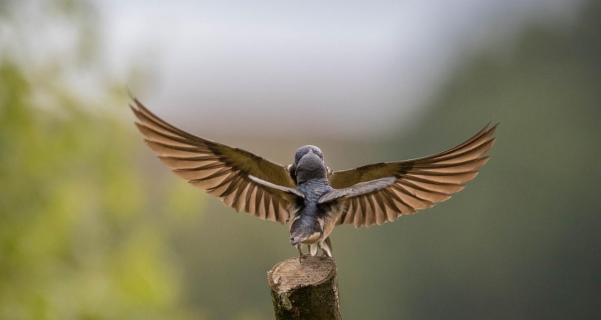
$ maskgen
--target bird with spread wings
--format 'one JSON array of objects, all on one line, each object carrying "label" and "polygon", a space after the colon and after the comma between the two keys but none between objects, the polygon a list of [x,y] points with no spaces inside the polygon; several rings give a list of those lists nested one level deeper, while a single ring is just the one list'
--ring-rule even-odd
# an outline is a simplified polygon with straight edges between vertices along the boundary
[{"label": "bird with spread wings", "polygon": [[296,151],[293,163],[287,166],[279,165],[247,151],[195,136],[168,123],[151,112],[135,97],[130,107],[137,119],[135,123],[145,142],[164,164],[191,184],[221,199],[223,203],[237,211],[244,211],[262,219],[289,225],[291,244],[299,250],[299,258],[303,256],[301,244],[308,245],[310,255],[316,255],[319,248],[328,256],[332,256],[331,233],[336,225],[351,224],[357,227],[376,225],[394,221],[402,215],[409,215],[449,199],[453,194],[462,190],[468,182],[475,178],[481,168],[489,159],[488,153],[495,141],[494,133],[497,126],[488,125],[464,142],[446,151],[429,156],[405,161],[376,163],[342,171],[333,171],[326,165],[322,151],[313,145],[302,146]]}]

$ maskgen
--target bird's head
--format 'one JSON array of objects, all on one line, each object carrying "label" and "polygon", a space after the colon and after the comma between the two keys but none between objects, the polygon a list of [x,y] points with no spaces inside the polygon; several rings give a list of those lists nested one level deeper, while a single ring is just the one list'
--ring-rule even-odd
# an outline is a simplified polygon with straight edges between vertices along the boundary
[{"label": "bird's head", "polygon": [[296,149],[294,162],[290,168],[291,173],[295,178],[297,183],[299,184],[311,179],[317,179],[326,178],[328,173],[328,168],[325,163],[322,151],[318,147],[311,145],[306,145]]}]

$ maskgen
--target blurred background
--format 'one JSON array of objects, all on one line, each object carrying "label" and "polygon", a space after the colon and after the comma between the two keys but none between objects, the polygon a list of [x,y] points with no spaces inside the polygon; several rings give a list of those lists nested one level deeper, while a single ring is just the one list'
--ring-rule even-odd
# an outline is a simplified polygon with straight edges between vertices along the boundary
[{"label": "blurred background", "polygon": [[0,319],[269,319],[273,317],[265,273],[273,264],[297,253],[288,243],[287,228],[236,213],[169,173],[142,144],[127,106],[127,88],[166,120],[198,135],[247,149],[286,165],[299,145],[311,143],[323,148],[329,165],[338,170],[373,162],[406,159],[435,153],[461,142],[489,121],[501,123],[490,163],[466,190],[433,209],[383,226],[358,230],[344,225],[333,233],[344,319],[593,319],[601,317],[601,204],[598,181],[601,176],[601,2],[593,0],[425,1],[319,1],[285,2],[150,1],[0,0]]}]

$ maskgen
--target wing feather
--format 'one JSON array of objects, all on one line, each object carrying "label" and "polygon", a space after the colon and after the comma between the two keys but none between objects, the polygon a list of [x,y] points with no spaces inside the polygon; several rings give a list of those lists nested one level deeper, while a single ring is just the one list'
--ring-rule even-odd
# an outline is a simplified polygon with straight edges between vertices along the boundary
[{"label": "wing feather", "polygon": [[357,226],[366,226],[394,221],[401,215],[411,214],[417,211],[429,208],[450,198],[453,194],[462,190],[468,182],[472,180],[478,175],[479,171],[489,160],[488,153],[493,146],[495,141],[494,133],[497,127],[489,124],[473,136],[457,146],[440,153],[431,156],[399,162],[380,163],[372,164],[349,170],[335,172],[329,177],[330,183],[334,189],[320,198],[320,203],[326,203],[336,201],[342,204],[338,224],[351,223]]},{"label": "wing feather", "polygon": [[[219,198],[227,205],[238,211],[246,211],[262,219],[286,223],[290,216],[290,212],[296,201],[297,195],[292,192],[286,192],[295,188],[293,181],[285,167],[271,162],[242,149],[234,148],[209,140],[198,137],[179,129],[163,120],[151,112],[135,98],[130,107],[136,117],[135,125],[144,138],[145,142],[161,161],[177,175],[185,179],[193,185]],[[264,184],[253,180],[248,176],[253,176],[260,179]]]}]

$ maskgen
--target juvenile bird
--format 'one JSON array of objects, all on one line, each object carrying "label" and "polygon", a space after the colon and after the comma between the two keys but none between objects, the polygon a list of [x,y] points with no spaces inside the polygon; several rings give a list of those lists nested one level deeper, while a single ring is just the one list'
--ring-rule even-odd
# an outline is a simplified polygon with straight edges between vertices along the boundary
[{"label": "juvenile bird", "polygon": [[319,248],[327,256],[332,256],[331,233],[336,225],[349,224],[359,227],[395,221],[398,217],[431,207],[435,204],[446,200],[464,188],[465,184],[475,178],[479,170],[489,159],[488,153],[495,141],[494,133],[497,126],[486,126],[462,144],[438,154],[406,161],[376,163],[348,170],[334,172],[326,165],[322,151],[316,146],[308,145],[300,147],[295,154],[293,163],[286,167],[269,161],[247,151],[198,137],[175,127],[156,116],[134,98],[130,107],[137,119],[135,123],[146,143],[170,169],[193,185],[219,198],[227,205],[238,211],[244,211],[263,219],[289,225],[290,243],[298,249],[299,259],[304,255],[300,245],[308,245],[310,255],[316,255]]}]

